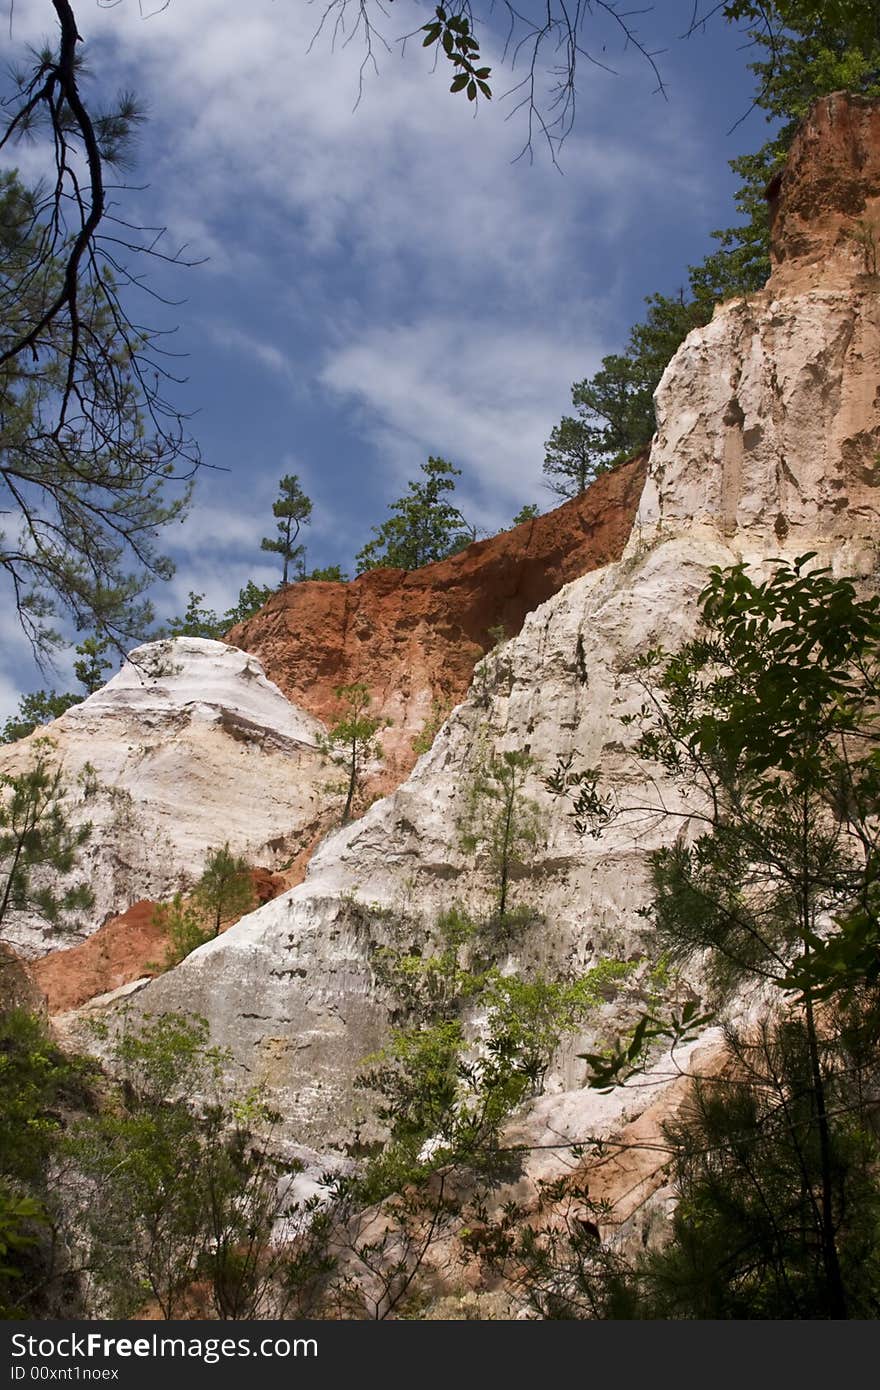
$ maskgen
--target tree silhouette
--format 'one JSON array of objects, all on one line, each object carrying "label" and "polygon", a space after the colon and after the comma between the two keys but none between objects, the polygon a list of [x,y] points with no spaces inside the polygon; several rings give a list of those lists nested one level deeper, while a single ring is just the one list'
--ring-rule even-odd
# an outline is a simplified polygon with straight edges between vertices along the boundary
[{"label": "tree silhouette", "polygon": [[273,513],[277,520],[278,537],[274,538],[264,537],[261,543],[262,550],[280,554],[283,564],[282,587],[289,583],[289,569],[292,562],[302,561],[305,554],[304,546],[297,543],[301,526],[311,520],[312,502],[303,492],[297,474],[284,476],[280,481],[281,495],[273,505]]}]

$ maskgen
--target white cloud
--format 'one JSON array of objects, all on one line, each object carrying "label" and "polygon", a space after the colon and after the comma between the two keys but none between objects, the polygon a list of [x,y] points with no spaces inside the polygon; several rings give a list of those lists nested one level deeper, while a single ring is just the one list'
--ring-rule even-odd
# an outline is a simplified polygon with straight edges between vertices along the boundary
[{"label": "white cloud", "polygon": [[0,723],[3,723],[17,711],[20,697],[18,686],[16,682],[0,672]]},{"label": "white cloud", "polygon": [[482,524],[500,524],[535,491],[535,478],[549,431],[569,403],[568,388],[573,380],[589,372],[599,359],[599,348],[588,351],[584,341],[559,342],[553,333],[474,325],[460,319],[424,318],[412,326],[371,330],[329,358],[322,380],[334,390],[357,400],[365,411],[363,427],[374,434],[392,471],[400,477],[412,476],[429,453],[443,455],[460,466],[464,461],[471,480],[488,498]]},{"label": "white cloud", "polygon": [[280,578],[278,566],[260,562],[231,570],[226,557],[222,553],[187,558],[181,562],[173,579],[162,588],[158,607],[160,621],[184,615],[190,592],[202,595],[201,607],[222,616],[238,599],[239,591],[245,581],[245,576],[261,586],[276,587]]},{"label": "white cloud", "polygon": [[271,522],[271,504],[247,512],[239,506],[226,507],[201,501],[189,513],[183,521],[164,533],[168,546],[175,554],[198,555],[204,554],[224,556],[239,550],[259,550],[262,536],[266,534],[267,513]]},{"label": "white cloud", "polygon": [[[564,178],[542,157],[531,170],[511,163],[522,143],[523,123],[505,120],[504,105],[483,103],[475,120],[471,104],[449,96],[445,64],[431,74],[431,58],[411,44],[404,59],[387,54],[356,112],[353,108],[362,53],[357,40],[332,52],[328,38],[307,52],[319,11],[252,0],[246,16],[208,0],[175,0],[168,9],[144,22],[133,3],[87,12],[80,20],[88,41],[94,35],[110,48],[115,66],[136,68],[137,85],[146,91],[161,153],[150,172],[150,200],[164,199],[174,232],[211,256],[212,271],[240,276],[254,271],[252,236],[265,237],[265,261],[286,242],[302,257],[345,256],[388,287],[411,288],[411,262],[418,263],[420,292],[453,295],[489,280],[511,287],[525,301],[541,299],[543,281],[562,275],[582,279],[580,259],[585,231],[611,238],[651,195],[696,197],[698,185],[692,173],[694,140],[679,113],[656,100],[656,120],[633,135],[624,124],[598,120],[620,80],[594,73],[581,96],[581,125],[565,147]],[[425,7],[403,0],[394,7],[391,31],[403,33],[425,21]],[[488,38],[484,56],[497,67],[499,55]]]},{"label": "white cloud", "polygon": [[[358,403],[368,437],[389,453],[389,470],[413,472],[412,452],[448,452],[469,468],[491,495],[513,502],[534,490],[548,431],[568,402],[568,386],[596,364],[617,285],[599,280],[584,246],[613,243],[653,199],[699,201],[694,137],[685,124],[686,111],[656,102],[656,120],[632,128],[599,118],[617,79],[595,73],[581,99],[581,124],[565,148],[563,176],[543,157],[530,170],[510,162],[522,144],[522,126],[497,105],[482,104],[476,121],[469,103],[450,97],[446,72],[429,73],[431,59],[411,46],[404,61],[389,55],[354,112],[361,54],[357,40],[332,52],[328,40],[306,52],[317,21],[317,10],[252,2],[246,19],[207,0],[178,1],[145,23],[131,4],[91,15],[90,23],[124,60],[139,64],[165,150],[152,180],[173,225],[212,248],[214,274],[270,283],[290,307],[290,345],[242,323],[214,323],[214,340],[256,359],[277,376],[293,381],[291,346],[311,337],[310,370],[339,395]],[[424,22],[425,8],[404,0],[393,11],[393,26],[404,32]],[[228,522],[243,544],[248,521]],[[486,61],[498,62],[489,40]]]}]

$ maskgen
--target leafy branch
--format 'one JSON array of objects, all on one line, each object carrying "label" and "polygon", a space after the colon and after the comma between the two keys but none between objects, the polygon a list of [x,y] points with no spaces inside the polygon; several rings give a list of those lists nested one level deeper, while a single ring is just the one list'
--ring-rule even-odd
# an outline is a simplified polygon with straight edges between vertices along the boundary
[{"label": "leafy branch", "polygon": [[441,52],[457,71],[450,85],[450,93],[465,91],[469,101],[476,101],[479,92],[487,99],[491,99],[492,93],[488,81],[491,71],[490,67],[481,65],[479,43],[472,31],[469,18],[463,13],[448,14],[444,6],[438,5],[435,10],[435,19],[421,28],[425,35],[422,46],[427,48],[438,44],[437,53]]}]

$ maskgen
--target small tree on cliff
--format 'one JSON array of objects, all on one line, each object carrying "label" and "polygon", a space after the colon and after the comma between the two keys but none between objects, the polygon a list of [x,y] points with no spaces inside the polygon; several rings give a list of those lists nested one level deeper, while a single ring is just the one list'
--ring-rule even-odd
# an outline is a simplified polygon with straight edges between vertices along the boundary
[{"label": "small tree on cliff", "polygon": [[[79,1233],[90,1242],[88,1273],[106,1316],[132,1316],[152,1295],[166,1319],[190,1312],[193,1295],[205,1290],[216,1317],[229,1319],[265,1317],[269,1308],[280,1317],[311,1276],[311,1267],[288,1235],[278,1240],[279,1222],[291,1233],[299,1214],[295,1203],[286,1196],[290,1166],[275,1158],[269,1140],[277,1118],[257,1090],[230,1102],[222,1078],[229,1056],[211,1044],[205,1019],[167,1013],[125,1029],[112,1044],[113,1071],[124,1083],[112,1102],[77,1125],[67,1144],[78,1169],[89,1181],[87,1210],[79,1212]],[[202,1097],[202,1106],[188,1106],[183,1098]]]},{"label": "small tree on cliff", "polygon": [[[40,726],[54,721],[74,705],[82,702],[83,696],[71,692],[61,693],[53,691],[39,690],[20,696],[18,711],[7,719],[0,733],[0,743],[8,743],[24,738]],[[113,664],[102,655],[110,645],[108,640],[93,636],[85,639],[74,648],[80,659],[74,662],[74,673],[87,694],[92,694],[104,684],[104,674]]]},{"label": "small tree on cliff", "polygon": [[209,852],[205,868],[193,895],[197,905],[205,912],[212,928],[211,936],[218,936],[222,922],[234,916],[238,917],[252,910],[257,902],[249,866],[244,858],[232,854],[227,841],[222,847]]},{"label": "small tree on cliff", "polygon": [[339,564],[332,564],[328,566],[317,567],[306,573],[301,577],[305,580],[310,581],[343,583],[348,581],[348,575],[344,572]]},{"label": "small tree on cliff", "polygon": [[231,853],[227,842],[222,848],[209,851],[204,871],[191,895],[187,899],[179,892],[168,902],[157,904],[151,921],[166,935],[167,945],[162,968],[170,969],[199,947],[218,935],[223,922],[246,914],[256,907],[256,896],[249,867],[244,859]]},{"label": "small tree on cliff", "polygon": [[74,674],[89,696],[103,686],[105,679],[104,673],[112,668],[113,662],[104,656],[110,645],[109,640],[95,635],[84,639],[75,649],[79,658],[74,664]]},{"label": "small tree on cliff", "polygon": [[337,765],[345,768],[348,774],[345,804],[342,817],[342,825],[348,824],[355,799],[361,788],[366,763],[382,758],[382,747],[376,738],[377,732],[389,722],[368,713],[372,697],[363,682],[339,686],[334,692],[342,707],[342,716],[321,741],[319,745],[324,754]]},{"label": "small tree on cliff", "polygon": [[191,899],[185,899],[182,893],[177,892],[170,901],[158,903],[154,907],[151,919],[152,926],[164,935],[166,944],[164,957],[161,962],[150,962],[150,969],[169,970],[178,964],[192,952],[212,938],[214,934],[206,924],[204,914]]},{"label": "small tree on cliff", "polygon": [[499,756],[493,755],[479,765],[468,788],[465,812],[458,822],[461,846],[468,851],[485,851],[496,882],[496,920],[502,928],[510,922],[509,896],[512,871],[527,863],[541,836],[541,808],[524,790],[525,779],[534,762],[527,753],[508,749]]},{"label": "small tree on cliff", "polygon": [[[0,1319],[45,1317],[58,1287],[58,1242],[55,1237],[62,1220],[64,1200],[60,1191],[58,1155],[65,1119],[87,1081],[92,1065],[64,1055],[51,1035],[45,1019],[27,1011],[9,990],[9,979],[3,978],[0,990],[0,1150]],[[65,1301],[65,1316],[76,1316],[76,1302],[68,1284]]]},{"label": "small tree on cliff", "polygon": [[312,503],[300,486],[298,475],[284,475],[280,482],[281,494],[273,505],[273,513],[277,520],[278,537],[274,538],[262,538],[260,549],[278,554],[283,558],[282,587],[288,585],[290,565],[304,558],[305,548],[297,542],[301,527],[311,520]]},{"label": "small tree on cliff", "polygon": [[559,498],[569,499],[582,493],[602,469],[596,457],[595,445],[588,425],[582,420],[564,415],[559,424],[553,428],[550,437],[545,444],[545,458],[543,470],[547,480],[545,485]]},{"label": "small tree on cliff", "polygon": [[8,717],[0,734],[0,743],[10,743],[26,737],[39,726],[47,724],[58,718],[72,706],[81,702],[81,697],[72,693],[61,694],[43,689],[20,696],[17,712]]},{"label": "small tree on cliff", "polygon": [[275,591],[272,587],[255,584],[250,578],[240,590],[237,602],[231,606],[224,616],[223,621],[225,625],[223,629],[224,633],[237,624],[247,621],[257,613],[268,601]]},{"label": "small tree on cliff", "polygon": [[[79,851],[89,838],[92,827],[87,823],[73,829],[69,824],[65,804],[68,792],[60,766],[52,766],[53,745],[48,739],[39,739],[35,745],[35,756],[31,765],[18,775],[0,774],[0,928],[12,911],[35,910],[50,924],[57,923],[65,913],[90,907],[94,896],[86,883],[80,883],[59,893],[47,878],[67,874],[73,869]],[[33,883],[34,872],[39,882]]]},{"label": "small tree on cliff", "polygon": [[153,640],[178,637],[192,637],[219,641],[226,628],[223,621],[214,610],[209,610],[202,606],[205,594],[189,591],[187,605],[183,615],[174,617],[154,634]]},{"label": "small tree on cliff", "polygon": [[461,471],[442,458],[431,457],[420,468],[426,480],[408,482],[406,495],[389,505],[391,516],[380,528],[373,528],[374,538],[366,544],[355,558],[357,573],[383,566],[412,570],[445,558],[472,543],[476,536],[476,529],[468,524],[461,511],[449,500]]},{"label": "small tree on cliff", "polygon": [[231,628],[250,619],[266,604],[276,590],[269,586],[262,586],[249,579],[239,591],[238,600],[223,615],[203,607],[204,594],[189,591],[187,606],[183,615],[172,618],[154,634],[153,640],[178,637],[193,637],[222,641]]}]

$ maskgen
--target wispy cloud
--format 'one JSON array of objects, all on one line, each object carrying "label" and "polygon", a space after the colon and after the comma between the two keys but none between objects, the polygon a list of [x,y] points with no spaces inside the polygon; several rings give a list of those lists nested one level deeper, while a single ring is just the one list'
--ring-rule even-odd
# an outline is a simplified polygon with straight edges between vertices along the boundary
[{"label": "wispy cloud", "polygon": [[[386,55],[380,76],[353,112],[361,55],[358,45],[308,48],[317,21],[315,10],[252,4],[245,23],[206,0],[188,0],[143,24],[132,6],[94,17],[95,28],[124,61],[137,61],[151,92],[164,150],[155,182],[168,221],[197,239],[200,220],[213,252],[223,243],[213,273],[272,286],[280,317],[271,334],[219,319],[209,327],[213,341],[291,383],[306,377],[327,389],[384,459],[385,487],[415,468],[428,452],[447,451],[467,469],[476,493],[498,501],[486,524],[534,491],[548,432],[568,402],[568,388],[609,349],[615,279],[596,274],[595,255],[615,242],[653,198],[699,200],[695,139],[683,111],[640,127],[598,120],[614,79],[598,73],[582,98],[582,130],[566,146],[563,176],[546,158],[528,170],[511,162],[522,143],[522,128],[504,120],[505,110],[484,104],[475,121],[470,104],[450,98],[445,72],[431,74],[428,54]],[[407,0],[393,10],[401,34],[423,22],[424,8]],[[486,61],[499,61],[490,36]],[[280,335],[286,305],[288,344]]]},{"label": "wispy cloud", "polygon": [[567,390],[574,379],[590,370],[598,358],[598,348],[588,350],[584,341],[560,342],[552,333],[535,330],[525,336],[499,324],[472,326],[455,319],[424,317],[413,325],[368,330],[357,341],[331,355],[322,375],[326,385],[358,402],[363,411],[362,429],[374,435],[394,477],[412,476],[430,452],[467,466],[471,491],[483,492],[481,516],[484,525],[501,524],[534,490],[535,460],[543,457],[543,444],[555,419],[570,403]]},{"label": "wispy cloud", "polygon": [[231,325],[214,322],[208,325],[209,336],[222,347],[262,364],[267,369],[286,380],[294,380],[294,367],[288,355],[279,348],[268,342],[263,341],[253,334]]},{"label": "wispy cloud", "polygon": [[[200,606],[221,616],[236,602],[242,583],[232,579],[228,559],[222,552],[212,555],[188,556],[168,585],[163,588],[159,613],[160,621],[183,615],[191,592],[202,596]],[[248,565],[241,573],[258,585],[275,588],[280,578],[278,566],[258,561]]]},{"label": "wispy cloud", "polygon": [[243,548],[250,550],[259,549],[262,536],[267,533],[267,511],[271,520],[270,507],[244,512],[237,506],[233,507],[202,503],[166,535],[172,550],[192,556],[205,553],[224,556]]}]

